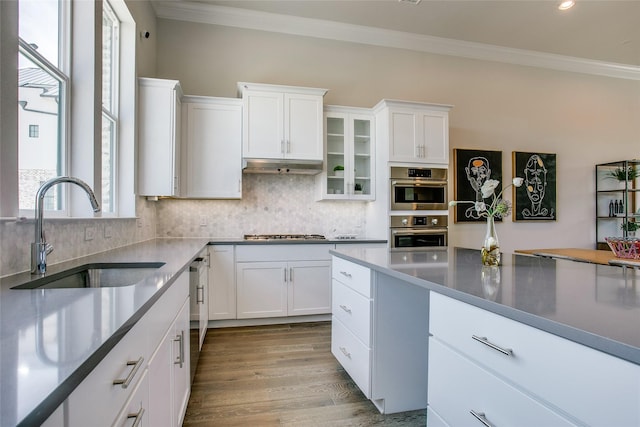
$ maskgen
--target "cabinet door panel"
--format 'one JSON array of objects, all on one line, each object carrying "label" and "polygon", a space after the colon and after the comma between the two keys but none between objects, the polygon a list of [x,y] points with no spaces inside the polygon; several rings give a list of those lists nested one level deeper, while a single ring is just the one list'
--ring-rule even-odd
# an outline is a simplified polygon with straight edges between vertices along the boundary
[{"label": "cabinet door panel", "polygon": [[390,127],[391,125],[390,134],[391,139],[390,148],[390,160],[395,161],[399,161],[414,160],[416,156],[416,149],[415,147],[417,139],[416,131],[415,114],[411,112],[396,112],[391,113]]},{"label": "cabinet door panel", "polygon": [[189,354],[190,346],[189,311],[189,301],[187,300],[176,318],[173,330],[172,356],[173,382],[173,398],[174,416],[173,418],[175,427],[182,426],[183,420],[186,410],[190,393],[190,358]]},{"label": "cabinet door panel", "polygon": [[310,95],[292,94],[285,94],[285,157],[294,159],[315,160],[323,160],[322,122],[323,110],[322,97]]},{"label": "cabinet door panel", "polygon": [[209,319],[213,320],[226,319],[236,319],[236,295],[235,272],[234,246],[230,245],[210,246],[211,262],[211,266],[209,274]]},{"label": "cabinet door panel", "polygon": [[278,317],[287,315],[287,287],[284,279],[286,263],[270,262],[258,263],[238,263],[236,271],[237,283],[237,315],[239,319],[245,318]]},{"label": "cabinet door panel", "polygon": [[423,124],[423,139],[425,147],[425,161],[429,163],[438,163],[448,165],[449,156],[448,155],[448,120],[446,114],[426,113],[421,116]]},{"label": "cabinet door panel", "polygon": [[222,198],[241,198],[241,192],[242,106],[238,103],[190,103],[186,104],[187,116],[186,124],[185,161],[186,167],[184,171],[185,197]]},{"label": "cabinet door panel", "polygon": [[305,261],[303,262],[293,262],[289,263],[288,289],[288,315],[298,315],[325,314],[331,312],[331,261]]},{"label": "cabinet door panel", "polygon": [[283,144],[284,139],[283,130],[283,113],[284,109],[283,105],[284,95],[279,93],[253,91],[244,95],[244,117],[243,156],[246,158],[283,158]]}]

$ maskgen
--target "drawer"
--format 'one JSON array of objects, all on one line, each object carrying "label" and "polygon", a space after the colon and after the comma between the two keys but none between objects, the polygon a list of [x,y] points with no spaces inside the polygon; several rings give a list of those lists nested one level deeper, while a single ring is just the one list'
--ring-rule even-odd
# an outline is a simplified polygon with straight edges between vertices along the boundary
[{"label": "drawer", "polygon": [[[98,422],[110,425],[116,417],[131,395],[137,384],[142,377],[149,359],[149,355],[146,351],[147,345],[146,340],[140,338],[145,337],[146,324],[143,317],[122,339],[79,385],[68,398],[68,409],[69,427],[94,425]],[[125,384],[113,384],[117,380],[123,381],[128,379]]]},{"label": "drawer", "polygon": [[371,273],[370,269],[334,256],[332,259],[332,277],[350,287],[357,292],[369,298],[371,297]]},{"label": "drawer", "polygon": [[340,320],[333,316],[332,321],[332,330],[331,349],[332,353],[368,399],[371,399],[370,363],[371,357],[371,352],[369,348],[363,344],[344,326]]},{"label": "drawer", "polygon": [[[430,307],[430,331],[434,338],[446,343],[472,359],[487,369],[509,380],[532,393],[542,400],[562,409],[584,423],[591,425],[640,425],[640,367],[596,350],[442,295],[432,292]],[[503,348],[512,350],[512,355],[505,355],[473,338],[484,337],[491,343]]]},{"label": "drawer", "polygon": [[[483,426],[470,412],[483,413],[490,425],[499,426],[538,427],[543,426],[548,427],[557,426],[566,427],[575,425],[549,408],[513,387],[438,341],[431,339],[429,345],[429,384],[428,388],[429,406],[447,424],[453,426]],[[437,421],[434,425],[441,425]]]},{"label": "drawer", "polygon": [[332,313],[338,319],[359,339],[368,347],[370,347],[371,323],[371,300],[360,294],[333,278],[332,283]]}]

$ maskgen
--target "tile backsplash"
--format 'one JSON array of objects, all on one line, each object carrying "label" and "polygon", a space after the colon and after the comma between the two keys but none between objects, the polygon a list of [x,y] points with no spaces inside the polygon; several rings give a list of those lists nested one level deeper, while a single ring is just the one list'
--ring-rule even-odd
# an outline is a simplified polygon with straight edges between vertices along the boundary
[{"label": "tile backsplash", "polygon": [[247,234],[322,234],[329,237],[341,234],[349,234],[364,235],[365,202],[323,201],[316,201],[316,190],[314,176],[296,175],[245,174],[243,178],[243,194],[241,200],[189,200],[163,199],[158,202],[157,213],[157,237],[228,237],[237,238]]},{"label": "tile backsplash", "polygon": [[[44,227],[47,241],[53,245],[54,251],[47,257],[48,263],[52,264],[154,238],[156,234],[156,205],[140,198],[137,201],[136,214],[138,218],[120,219],[63,219],[47,218],[45,213]],[[30,270],[30,246],[34,239],[34,223],[33,219],[19,221],[5,219],[0,221],[0,277]],[[95,232],[93,240],[85,240],[85,231],[86,227],[93,227]]]},{"label": "tile backsplash", "polygon": [[[365,236],[365,202],[325,201],[316,201],[315,177],[302,175],[248,175],[243,175],[243,198],[239,200],[196,200],[162,199],[154,203],[138,197],[136,211],[137,219],[122,219],[78,220],[45,218],[46,239],[54,245],[54,250],[48,257],[48,262],[52,264],[158,237],[208,237],[239,238],[246,234],[322,234],[328,237],[347,234]],[[34,238],[34,221],[0,220],[0,277],[28,270],[30,266],[30,244]],[[95,227],[94,240],[85,240],[85,227]]]}]

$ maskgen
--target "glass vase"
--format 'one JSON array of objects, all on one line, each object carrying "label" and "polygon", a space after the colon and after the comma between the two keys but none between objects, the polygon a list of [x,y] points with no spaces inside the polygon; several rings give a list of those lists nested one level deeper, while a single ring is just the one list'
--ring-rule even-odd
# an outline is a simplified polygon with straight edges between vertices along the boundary
[{"label": "glass vase", "polygon": [[500,257],[501,257],[498,237],[497,236],[494,219],[493,217],[487,217],[487,225],[486,232],[482,248],[481,247],[482,264],[488,266],[498,266],[500,263]]}]

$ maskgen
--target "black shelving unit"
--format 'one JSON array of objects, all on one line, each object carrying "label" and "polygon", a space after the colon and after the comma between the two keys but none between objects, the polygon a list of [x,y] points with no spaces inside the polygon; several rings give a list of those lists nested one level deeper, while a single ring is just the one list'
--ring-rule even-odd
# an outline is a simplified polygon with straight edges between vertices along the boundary
[{"label": "black shelving unit", "polygon": [[[611,174],[618,170],[635,170],[640,176],[640,160],[634,159],[600,164],[595,166],[596,188],[596,249],[609,249],[604,237],[631,237],[635,235],[622,228],[622,224],[629,222],[640,222],[640,177],[629,180],[619,180]],[[640,229],[637,234],[640,235]]]}]

